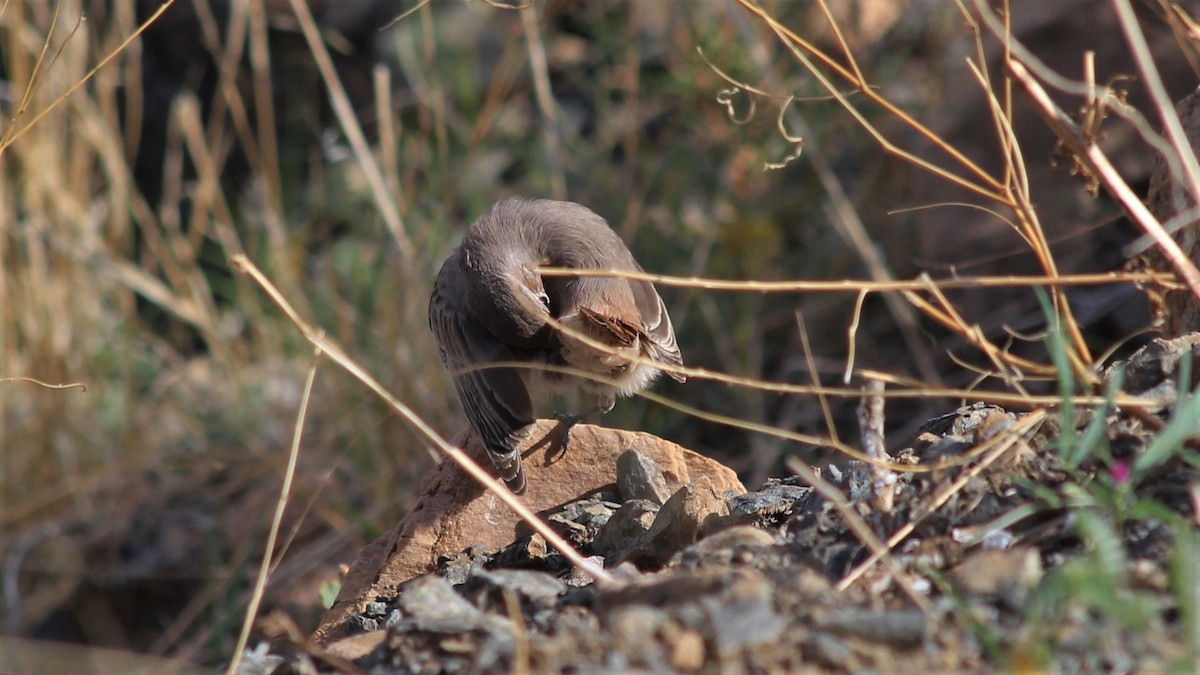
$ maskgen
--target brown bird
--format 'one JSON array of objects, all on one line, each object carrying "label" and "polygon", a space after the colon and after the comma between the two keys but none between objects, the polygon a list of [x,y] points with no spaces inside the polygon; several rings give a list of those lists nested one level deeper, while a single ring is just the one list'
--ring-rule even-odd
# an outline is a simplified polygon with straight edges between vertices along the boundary
[{"label": "brown bird", "polygon": [[[523,493],[527,484],[518,447],[528,436],[534,417],[530,391],[580,390],[597,396],[595,412],[608,413],[618,395],[630,395],[648,386],[661,371],[655,364],[683,366],[668,312],[652,283],[613,277],[541,277],[538,266],[594,270],[642,271],[625,244],[600,216],[576,203],[547,200],[508,199],[495,204],[470,227],[461,245],[446,259],[435,283],[429,306],[430,325],[469,422],[481,438],[500,476],[514,493]],[[538,369],[539,365],[567,366],[602,377],[605,382]],[[471,368],[493,362],[522,362],[533,367]],[[602,351],[578,338],[579,334],[610,348]],[[671,377],[683,383],[683,375],[667,371]],[[568,427],[580,417],[566,416]],[[550,320],[556,320],[565,330],[555,329]]]}]

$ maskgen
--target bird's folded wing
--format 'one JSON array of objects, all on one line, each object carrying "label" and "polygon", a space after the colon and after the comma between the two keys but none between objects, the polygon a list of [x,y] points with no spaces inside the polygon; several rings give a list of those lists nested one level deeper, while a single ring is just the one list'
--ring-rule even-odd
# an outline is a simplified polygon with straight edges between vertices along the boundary
[{"label": "bird's folded wing", "polygon": [[514,434],[533,422],[532,402],[519,371],[513,368],[478,368],[486,364],[515,360],[512,350],[488,331],[468,309],[464,296],[465,287],[456,260],[453,255],[443,267],[435,286],[430,305],[430,326],[439,345],[442,360],[453,375],[455,387],[468,419],[483,441],[503,478],[510,480],[521,471],[521,459],[513,441]]},{"label": "bird's folded wing", "polygon": [[[683,362],[669,315],[661,298],[651,283],[637,280],[629,282],[639,312],[641,316],[645,333],[647,337],[651,358],[668,365],[682,366]],[[686,381],[685,375],[669,372],[669,376],[680,382]],[[641,271],[640,265],[636,268]]]}]

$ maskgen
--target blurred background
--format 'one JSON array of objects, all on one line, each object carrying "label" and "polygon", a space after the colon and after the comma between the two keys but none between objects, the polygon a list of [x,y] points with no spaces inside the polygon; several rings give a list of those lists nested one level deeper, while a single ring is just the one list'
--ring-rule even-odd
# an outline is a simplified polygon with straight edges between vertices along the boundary
[{"label": "blurred background", "polygon": [[[51,389],[20,378],[0,382],[0,567],[5,633],[221,662],[232,648],[274,508],[312,349],[253,284],[230,268],[231,254],[247,254],[301,311],[445,436],[466,425],[426,325],[432,278],[469,223],[491,203],[509,195],[571,199],[607,217],[649,272],[746,280],[866,279],[883,269],[894,277],[1038,273],[1037,263],[1013,228],[961,190],[885,152],[792,57],[769,28],[734,0],[692,2],[539,0],[521,6],[453,0],[307,0],[298,16],[288,0],[12,1],[0,6],[0,375],[78,386]],[[338,567],[403,517],[434,458],[404,423],[343,372],[323,362],[307,417],[300,461],[265,606],[309,632],[336,588]],[[847,43],[880,91],[990,171],[1003,166],[987,104],[965,62],[977,49],[963,10],[944,0],[839,0],[832,8]],[[801,342],[801,316],[822,382],[837,385],[846,366],[856,297],[851,293],[761,294],[662,287],[687,365],[758,379],[811,384]],[[1063,273],[1118,269],[1137,231],[1053,157],[1054,138],[1018,98],[1016,122],[1044,225]],[[987,361],[937,325],[876,295],[867,298],[856,334],[856,364],[950,387],[979,384],[968,364]],[[1054,70],[1078,80],[1086,50],[1094,50],[1098,83],[1136,73],[1108,3],[1097,0],[1013,0],[1013,31]],[[783,472],[783,456],[829,461],[829,452],[693,418],[642,399],[621,401],[602,424],[652,432],[729,463],[751,488]],[[787,430],[825,434],[822,410],[814,396],[784,396],[694,378],[684,385],[662,381],[654,391],[702,410]],[[1128,285],[1071,290],[1072,304],[1095,352],[1124,353],[1146,341],[1150,316],[1142,294]],[[949,294],[961,312],[996,340],[1042,328],[1045,318],[1029,289],[971,289]],[[1167,4],[1147,0],[1136,5],[1172,97],[1192,92],[1198,78],[1165,19]],[[1144,192],[1155,157],[1125,124],[1105,125],[1102,143],[1132,186]],[[783,24],[834,54],[839,45],[818,2],[776,0],[761,3]],[[955,401],[889,402],[890,441],[901,448],[920,424]],[[861,113],[901,148],[940,161],[940,150],[854,96]],[[842,438],[857,439],[851,400],[831,402]],[[1129,102],[1145,110],[1143,87],[1129,80]],[[313,29],[329,59],[314,57],[305,29]],[[983,50],[993,70],[1000,48],[989,37]],[[354,147],[361,132],[370,160]]]}]

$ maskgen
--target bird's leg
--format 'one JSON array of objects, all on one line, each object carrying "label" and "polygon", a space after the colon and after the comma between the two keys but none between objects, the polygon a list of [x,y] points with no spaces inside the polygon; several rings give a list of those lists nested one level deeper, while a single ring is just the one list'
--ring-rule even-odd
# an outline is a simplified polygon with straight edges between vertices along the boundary
[{"label": "bird's leg", "polygon": [[615,406],[615,394],[606,394],[599,398],[596,406],[581,414],[576,414],[568,412],[555,412],[554,416],[562,430],[562,445],[564,453],[569,443],[570,433],[574,426],[588,418],[598,414],[606,414]]}]

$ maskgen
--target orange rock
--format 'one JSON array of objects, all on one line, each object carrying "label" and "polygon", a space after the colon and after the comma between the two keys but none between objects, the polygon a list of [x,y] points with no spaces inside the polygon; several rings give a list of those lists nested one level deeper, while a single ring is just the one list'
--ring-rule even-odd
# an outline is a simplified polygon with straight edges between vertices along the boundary
[{"label": "orange rock", "polygon": [[[422,479],[416,507],[390,532],[362,550],[346,576],[338,597],[313,636],[318,643],[328,643],[345,635],[345,622],[377,597],[395,597],[402,582],[435,569],[439,557],[454,554],[476,544],[487,550],[498,550],[531,531],[498,498],[488,493],[452,462],[444,460]],[[590,493],[615,490],[617,457],[630,448],[657,462],[671,491],[706,476],[717,493],[746,491],[733,471],[720,463],[653,435],[581,424],[572,428],[569,451],[562,452],[557,421],[540,419],[523,454],[528,476],[528,488],[523,498],[534,513],[546,513]],[[475,432],[467,430],[452,441],[485,467],[490,466]]]}]

